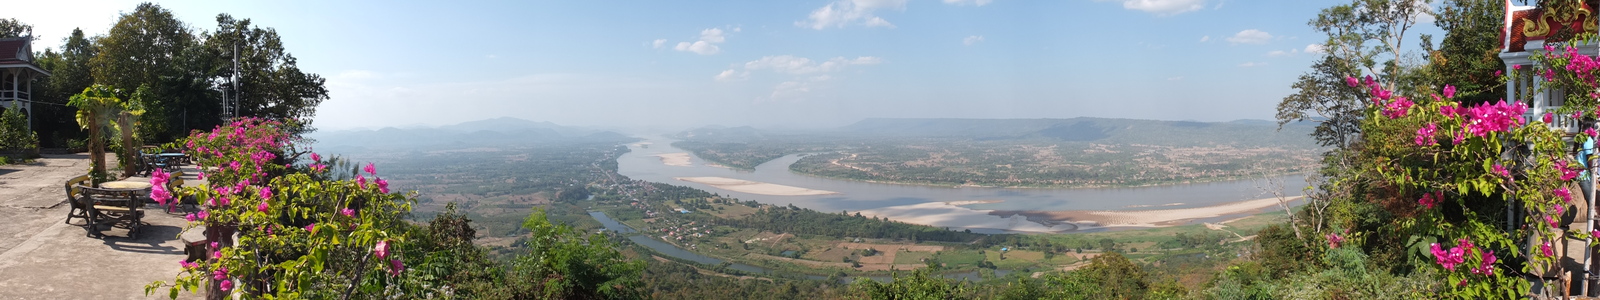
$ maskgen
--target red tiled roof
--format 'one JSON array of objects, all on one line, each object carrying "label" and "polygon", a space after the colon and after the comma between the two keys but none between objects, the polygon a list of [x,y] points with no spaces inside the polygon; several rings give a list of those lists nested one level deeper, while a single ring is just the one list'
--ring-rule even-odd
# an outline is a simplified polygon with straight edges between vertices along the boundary
[{"label": "red tiled roof", "polygon": [[28,46],[28,38],[22,37],[15,38],[0,38],[0,61],[11,60],[16,60],[18,51],[20,49]]},{"label": "red tiled roof", "polygon": [[1508,2],[1506,21],[1501,37],[1507,42],[1505,52],[1520,52],[1525,51],[1526,44],[1531,41],[1562,42],[1564,38],[1550,36],[1553,34],[1565,32],[1570,33],[1593,33],[1597,31],[1593,8],[1600,4],[1595,0],[1587,0],[1580,3],[1577,12],[1562,14],[1547,14],[1547,8],[1537,8],[1514,11],[1510,11],[1510,7]]},{"label": "red tiled roof", "polygon": [[[31,43],[31,37],[17,37],[13,38],[0,38],[0,66],[13,67],[22,67],[40,72],[48,75],[48,72],[39,67],[32,62]],[[26,56],[19,57],[19,53]]]}]

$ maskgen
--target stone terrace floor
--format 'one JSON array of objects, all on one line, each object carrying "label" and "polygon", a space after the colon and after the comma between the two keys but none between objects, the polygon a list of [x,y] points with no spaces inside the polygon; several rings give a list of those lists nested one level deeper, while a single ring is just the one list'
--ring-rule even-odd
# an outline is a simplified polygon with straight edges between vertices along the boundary
[{"label": "stone terrace floor", "polygon": [[[87,154],[49,155],[32,163],[17,165],[0,165],[0,274],[0,299],[166,299],[165,287],[146,297],[143,290],[145,285],[157,280],[171,282],[180,269],[178,262],[185,257],[178,237],[185,223],[181,216],[150,205],[145,209],[144,226],[136,239],[128,238],[126,229],[115,228],[104,231],[106,237],[102,239],[88,237],[80,219],[74,219],[72,224],[63,223],[68,210],[63,185],[69,179],[87,173],[90,164]],[[185,185],[196,185],[200,182],[194,178],[195,170],[185,169]],[[198,299],[200,295],[184,292],[179,298]],[[109,166],[115,166],[114,158],[108,156]]]}]

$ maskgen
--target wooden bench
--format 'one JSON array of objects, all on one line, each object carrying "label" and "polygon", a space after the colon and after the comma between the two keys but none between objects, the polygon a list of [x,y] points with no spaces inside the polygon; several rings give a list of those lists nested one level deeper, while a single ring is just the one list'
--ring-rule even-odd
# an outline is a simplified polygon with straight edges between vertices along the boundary
[{"label": "wooden bench", "polygon": [[66,195],[66,200],[69,206],[69,211],[65,223],[70,225],[73,218],[77,218],[84,219],[87,223],[89,220],[89,207],[86,205],[82,205],[86,202],[80,200],[82,194],[79,188],[86,186],[90,180],[90,176],[82,175],[71,179],[65,182],[64,187]]},{"label": "wooden bench", "polygon": [[128,237],[136,239],[139,229],[143,226],[142,218],[145,213],[139,209],[145,205],[144,199],[149,190],[110,189],[87,187],[79,187],[83,195],[82,203],[88,206],[89,223],[85,226],[91,226],[90,233],[100,237],[98,226],[103,223],[110,223],[114,226],[122,225],[129,230]]}]

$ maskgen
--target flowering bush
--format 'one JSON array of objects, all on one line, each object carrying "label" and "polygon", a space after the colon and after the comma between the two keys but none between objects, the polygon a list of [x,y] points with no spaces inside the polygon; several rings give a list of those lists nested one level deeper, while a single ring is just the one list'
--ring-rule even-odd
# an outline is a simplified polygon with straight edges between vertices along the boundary
[{"label": "flowering bush", "polygon": [[[1582,166],[1570,156],[1576,144],[1595,137],[1591,127],[1569,140],[1563,140],[1564,129],[1552,129],[1556,113],[1592,120],[1593,95],[1578,95],[1558,111],[1525,120],[1528,99],[1504,99],[1490,103],[1464,103],[1456,101],[1452,85],[1422,97],[1401,96],[1370,77],[1359,79],[1352,76],[1344,81],[1350,88],[1361,89],[1371,101],[1361,125],[1363,154],[1356,168],[1371,176],[1372,196],[1388,212],[1399,216],[1399,236],[1408,236],[1412,252],[1438,269],[1450,287],[1448,295],[1465,298],[1516,297],[1526,294],[1530,284],[1511,274],[1543,274],[1558,267],[1559,259],[1553,245],[1562,238],[1561,215],[1572,202],[1569,186],[1578,176]],[[1553,51],[1535,58],[1547,67],[1516,68],[1511,77],[1527,72],[1572,86],[1588,86],[1587,90],[1596,90],[1596,61],[1572,51]],[[1330,248],[1362,243],[1361,233],[1336,240],[1329,238]],[[1508,213],[1514,213],[1516,222],[1508,224]]]},{"label": "flowering bush", "polygon": [[[313,154],[310,164],[296,169],[285,157],[284,149],[292,149],[294,124],[260,119],[243,119],[207,132],[195,132],[183,143],[202,172],[198,175],[207,185],[172,189],[154,188],[150,197],[168,206],[182,199],[193,199],[202,209],[184,217],[189,223],[185,230],[205,229],[206,260],[179,262],[183,269],[168,292],[175,299],[180,289],[192,290],[204,284],[212,292],[255,297],[259,296],[327,298],[354,293],[392,295],[403,293],[392,288],[406,269],[396,243],[407,242],[401,218],[409,211],[415,196],[389,193],[388,186],[371,163],[354,180],[330,180],[321,156]],[[153,186],[165,187],[168,175],[162,173],[151,177]],[[146,287],[147,294],[167,284],[158,281]]]}]

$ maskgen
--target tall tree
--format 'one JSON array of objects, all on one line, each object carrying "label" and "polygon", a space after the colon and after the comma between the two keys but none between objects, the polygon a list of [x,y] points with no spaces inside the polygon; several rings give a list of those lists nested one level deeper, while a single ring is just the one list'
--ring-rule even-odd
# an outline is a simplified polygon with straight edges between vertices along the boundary
[{"label": "tall tree", "polygon": [[318,75],[301,71],[297,65],[297,59],[285,49],[280,37],[274,29],[254,26],[250,19],[237,19],[227,14],[221,14],[217,16],[218,29],[206,36],[205,47],[219,54],[220,76],[227,77],[235,74],[232,67],[231,55],[236,55],[238,66],[237,75],[239,91],[233,94],[239,97],[239,115],[263,117],[274,119],[299,119],[306,124],[315,113],[315,107],[329,97],[324,86],[325,79]]},{"label": "tall tree", "polygon": [[0,38],[10,38],[15,37],[28,36],[32,34],[32,25],[24,23],[14,18],[0,18]]},{"label": "tall tree", "polygon": [[78,108],[76,121],[89,132],[89,149],[92,162],[91,175],[96,186],[106,178],[105,153],[105,139],[102,135],[109,123],[119,112],[124,102],[115,95],[119,92],[109,86],[101,85],[94,85],[73,96],[68,104]]},{"label": "tall tree", "polygon": [[51,77],[45,78],[37,92],[34,101],[47,104],[34,107],[36,116],[35,127],[41,134],[41,143],[48,147],[65,147],[67,139],[80,137],[84,134],[73,121],[74,109],[65,105],[72,96],[81,92],[94,83],[89,63],[97,52],[93,42],[85,36],[81,29],[75,28],[69,36],[65,38],[59,52],[48,48],[37,56],[36,64],[52,73]]},{"label": "tall tree", "polygon": [[[152,96],[146,104],[150,112],[139,117],[143,125],[138,134],[148,142],[163,142],[180,138],[192,128],[206,128],[219,122],[207,122],[208,110],[216,100],[210,89],[210,74],[216,70],[211,64],[215,54],[205,51],[185,23],[175,18],[170,11],[151,3],[142,3],[131,12],[122,15],[105,36],[97,39],[98,54],[91,61],[91,71],[96,83],[111,85],[128,93],[142,85],[148,85]],[[201,112],[191,113],[190,108],[197,108]],[[188,122],[192,119],[199,119],[203,122]]]},{"label": "tall tree", "polygon": [[1447,0],[1440,5],[1435,24],[1446,32],[1438,50],[1430,53],[1430,72],[1439,83],[1457,87],[1457,99],[1465,103],[1481,103],[1493,101],[1505,96],[1505,85],[1493,74],[1497,71],[1504,71],[1504,65],[1497,56],[1501,49],[1501,34],[1503,23],[1504,1],[1459,0]]}]

